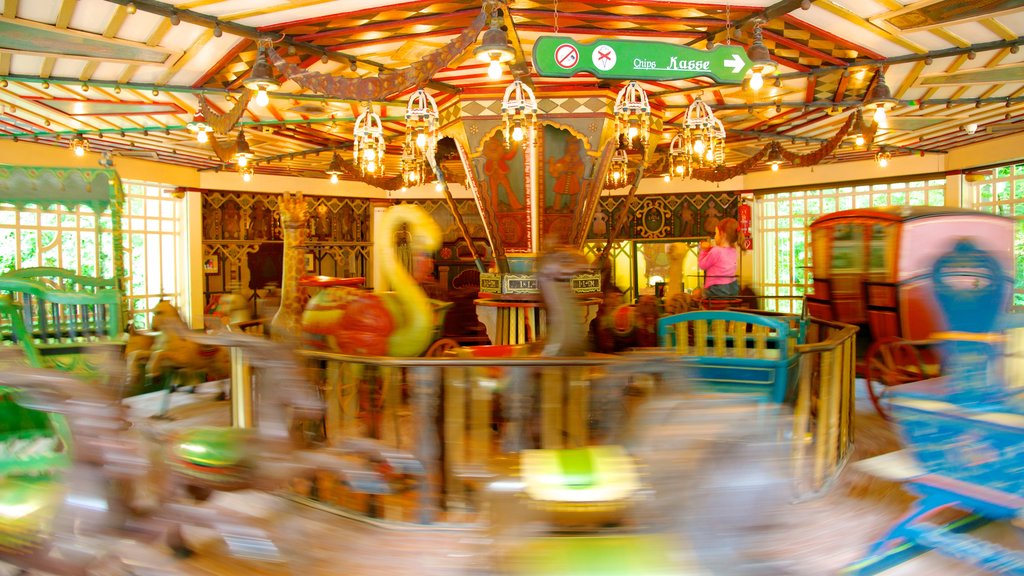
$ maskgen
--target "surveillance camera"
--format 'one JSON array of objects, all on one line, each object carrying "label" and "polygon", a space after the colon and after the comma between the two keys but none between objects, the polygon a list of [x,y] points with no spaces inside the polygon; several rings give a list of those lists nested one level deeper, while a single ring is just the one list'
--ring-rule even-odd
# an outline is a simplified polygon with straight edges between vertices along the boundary
[{"label": "surveillance camera", "polygon": [[967,134],[972,135],[977,131],[978,127],[979,126],[975,123],[970,123],[972,124],[968,124],[963,127],[964,130]]}]

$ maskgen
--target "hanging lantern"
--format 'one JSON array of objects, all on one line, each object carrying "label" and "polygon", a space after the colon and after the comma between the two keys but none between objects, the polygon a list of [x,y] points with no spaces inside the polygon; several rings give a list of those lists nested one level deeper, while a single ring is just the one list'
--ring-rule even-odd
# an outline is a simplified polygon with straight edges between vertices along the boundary
[{"label": "hanging lantern", "polygon": [[505,139],[506,147],[510,146],[512,141],[518,142],[528,137],[532,140],[535,127],[538,108],[532,89],[520,80],[515,80],[506,89],[502,101],[503,132]]},{"label": "hanging lantern", "polygon": [[403,182],[406,187],[411,187],[426,183],[430,179],[427,177],[426,162],[423,156],[414,153],[414,149],[407,146],[403,150],[403,154],[401,160],[401,173],[403,178]]},{"label": "hanging lantern", "polygon": [[236,145],[234,157],[237,166],[243,168],[247,166],[250,160],[254,158],[254,155],[251,151],[248,143],[244,135],[244,130],[240,129],[236,141]]},{"label": "hanging lantern", "polygon": [[494,11],[491,17],[488,30],[483,33],[481,45],[474,50],[474,54],[479,61],[488,63],[488,75],[491,80],[500,80],[502,72],[502,64],[514,59],[515,53],[508,40],[506,32],[502,29],[503,19],[501,9]]},{"label": "hanging lantern", "polygon": [[725,131],[723,124],[717,119],[709,106],[698,95],[688,108],[683,121],[682,139],[681,143],[682,155],[685,160],[685,173],[690,176],[694,169],[714,167],[724,163]]},{"label": "hanging lantern", "polygon": [[438,112],[435,100],[421,88],[411,96],[407,105],[406,120],[406,134],[402,153],[400,170],[406,186],[414,186],[424,182],[425,166],[428,156],[435,153],[438,134]]},{"label": "hanging lantern", "polygon": [[778,171],[780,167],[785,161],[777,142],[772,142],[765,162],[770,166],[772,171]]},{"label": "hanging lantern", "polygon": [[421,155],[435,149],[437,140],[438,109],[435,100],[421,88],[411,96],[407,105],[406,120],[406,146],[415,150]]},{"label": "hanging lantern", "polygon": [[624,149],[618,149],[611,159],[606,178],[606,185],[613,188],[619,188],[625,185],[627,177],[628,167],[628,158]]},{"label": "hanging lantern", "polygon": [[336,150],[333,154],[332,159],[325,173],[329,176],[332,184],[336,184],[344,173],[341,158]]},{"label": "hanging lantern", "polygon": [[380,118],[372,109],[372,103],[367,102],[365,110],[357,117],[354,127],[354,142],[353,146],[354,162],[363,175],[382,175],[384,171],[383,161],[384,163],[385,144],[382,124]]},{"label": "hanging lantern", "polygon": [[208,134],[214,130],[212,128],[207,122],[201,109],[197,109],[193,117],[192,121],[187,124],[186,128],[195,135],[197,142],[204,143],[208,141]]},{"label": "hanging lantern", "polygon": [[875,159],[879,168],[885,168],[887,167],[892,156],[890,152],[886,150],[881,150],[875,155]]},{"label": "hanging lantern", "polygon": [[685,139],[682,132],[677,132],[670,143],[669,150],[669,171],[665,181],[668,181],[675,177],[682,178],[688,176],[689,163],[687,156]]},{"label": "hanging lantern", "polygon": [[84,156],[89,149],[89,143],[82,135],[78,134],[73,137],[70,142],[69,147],[75,156],[80,157]]},{"label": "hanging lantern", "polygon": [[754,19],[753,40],[751,45],[747,51],[748,58],[751,62],[751,66],[747,73],[750,75],[749,82],[749,88],[757,92],[763,85],[763,77],[774,72],[777,68],[777,64],[771,57],[769,50],[763,42],[763,37],[762,26],[764,22],[763,19]]},{"label": "hanging lantern", "polygon": [[256,92],[255,103],[260,106],[267,106],[269,103],[268,91],[275,91],[279,89],[280,85],[272,74],[271,65],[265,51],[270,42],[261,39],[258,43],[258,49],[257,56],[250,73],[248,77],[244,82],[245,87]]},{"label": "hanging lantern", "polygon": [[646,146],[649,136],[650,114],[650,107],[646,93],[636,81],[630,81],[617,95],[614,107],[616,135],[620,147],[633,148],[638,139],[640,146]]},{"label": "hanging lantern", "polygon": [[879,69],[877,73],[876,81],[865,98],[864,103],[864,108],[869,111],[873,112],[873,119],[877,125],[884,125],[886,122],[886,111],[894,107],[897,101],[892,95],[891,91],[885,82],[884,73]]}]

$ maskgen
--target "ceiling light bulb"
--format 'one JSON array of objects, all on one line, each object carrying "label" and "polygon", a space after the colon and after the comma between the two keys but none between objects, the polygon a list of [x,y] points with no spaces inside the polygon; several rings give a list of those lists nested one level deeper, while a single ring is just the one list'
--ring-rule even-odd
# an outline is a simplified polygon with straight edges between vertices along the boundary
[{"label": "ceiling light bulb", "polygon": [[615,171],[614,171],[612,175],[613,179],[617,181],[618,180],[621,178],[621,173],[617,170]]},{"label": "ceiling light bulb", "polygon": [[502,75],[502,69],[500,61],[496,57],[492,57],[492,59],[488,67],[488,77],[493,80],[499,80]]},{"label": "ceiling light bulb", "polygon": [[372,161],[371,161],[367,163],[366,168],[367,171],[372,173],[376,171],[377,167],[377,166],[376,162]]},{"label": "ceiling light bulb", "polygon": [[420,131],[416,138],[416,143],[417,147],[421,148],[421,149],[425,147],[427,140],[426,134]]},{"label": "ceiling light bulb", "polygon": [[79,157],[83,157],[85,153],[85,150],[83,146],[76,146],[74,149],[74,154]]},{"label": "ceiling light bulb", "polygon": [[777,172],[779,169],[779,164],[777,163],[773,163],[771,166],[771,170]]},{"label": "ceiling light bulb", "polygon": [[251,174],[247,171],[242,173],[242,177],[244,182],[250,182],[251,178]]},{"label": "ceiling light bulb", "polygon": [[749,81],[749,86],[751,90],[757,91],[761,89],[763,85],[763,78],[760,72],[754,72],[751,77]]},{"label": "ceiling light bulb", "polygon": [[330,182],[333,184],[337,184],[338,182],[338,175],[336,174],[331,174],[330,178]]},{"label": "ceiling light bulb", "polygon": [[518,142],[523,140],[524,134],[523,128],[520,126],[515,126],[512,131],[512,139]]},{"label": "ceiling light bulb", "polygon": [[713,150],[709,149],[706,154],[705,156],[706,160],[710,162],[714,160],[714,155]]},{"label": "ceiling light bulb", "polygon": [[237,166],[245,168],[248,164],[248,158],[244,156],[239,156],[237,159]]},{"label": "ceiling light bulb", "polygon": [[637,127],[635,126],[629,126],[628,130],[627,131],[627,137],[631,140],[632,140],[638,135],[639,131]]},{"label": "ceiling light bulb", "polygon": [[883,156],[879,159],[878,163],[881,168],[886,168],[888,164],[888,159]]},{"label": "ceiling light bulb", "polygon": [[418,175],[416,172],[412,172],[409,176],[409,180],[412,182],[417,182],[418,180]]},{"label": "ceiling light bulb", "polygon": [[679,174],[683,174],[685,170],[685,167],[682,165],[678,165],[676,168],[676,172]]},{"label": "ceiling light bulb", "polygon": [[269,103],[269,97],[265,89],[261,88],[257,91],[255,99],[255,103],[259,106],[266,107]]},{"label": "ceiling light bulb", "polygon": [[208,136],[205,130],[200,129],[196,134],[196,138],[199,143],[206,143],[208,140]]},{"label": "ceiling light bulb", "polygon": [[435,190],[438,192],[442,192],[444,189],[443,185],[439,182],[436,184],[435,185]]},{"label": "ceiling light bulb", "polygon": [[128,14],[135,14],[137,11],[137,7],[134,2],[129,2],[126,6],[126,10]]},{"label": "ceiling light bulb", "polygon": [[365,160],[372,160],[374,159],[376,154],[375,154],[374,150],[370,148],[365,148],[364,151],[363,155]]},{"label": "ceiling light bulb", "polygon": [[873,115],[873,119],[877,124],[881,125],[886,122],[886,114],[884,106],[878,106],[875,110]]},{"label": "ceiling light bulb", "polygon": [[698,155],[703,155],[706,148],[703,140],[698,139],[694,142],[693,147],[694,152]]},{"label": "ceiling light bulb", "polygon": [[971,123],[964,126],[964,128],[965,132],[970,135],[972,135],[977,131],[978,127],[979,126],[975,123]]},{"label": "ceiling light bulb", "polygon": [[665,174],[663,178],[664,182],[668,183],[669,182],[671,181],[671,178],[669,174]]},{"label": "ceiling light bulb", "polygon": [[864,145],[865,141],[865,139],[863,135],[858,134],[855,139],[855,144],[856,146],[860,146]]}]

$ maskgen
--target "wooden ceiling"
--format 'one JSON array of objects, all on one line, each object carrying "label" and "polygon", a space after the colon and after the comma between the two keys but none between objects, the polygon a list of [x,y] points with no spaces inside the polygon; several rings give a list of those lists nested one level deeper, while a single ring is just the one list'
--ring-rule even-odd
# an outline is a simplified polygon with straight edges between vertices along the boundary
[{"label": "wooden ceiling", "polygon": [[[1016,47],[1024,41],[1024,0],[843,0],[770,0],[685,2],[672,0],[509,0],[504,14],[510,38],[523,56],[514,69],[528,75],[539,97],[613,97],[623,83],[581,75],[566,79],[542,78],[533,73],[531,55],[536,38],[557,33],[585,43],[597,38],[653,40],[706,48],[709,42],[750,45],[753,19],[764,18],[763,39],[780,70],[758,92],[741,85],[716,85],[703,78],[642,84],[667,125],[677,125],[697,93],[712,106],[728,131],[726,164],[741,162],[774,138],[795,154],[813,151],[831,137],[862,102],[881,69],[898,103],[889,115],[888,125],[875,130],[868,149],[844,145],[825,162],[865,159],[884,146],[894,154],[941,154],[955,148],[1024,129],[1024,56]],[[309,70],[347,77],[364,77],[412,65],[462,32],[480,12],[480,1],[286,0],[195,0],[171,2],[114,0],[3,0],[0,36],[0,137],[65,146],[80,133],[95,151],[141,157],[202,169],[228,169],[209,144],[199,144],[185,128],[203,96],[217,112],[231,109],[256,55],[256,37],[271,37],[280,56]],[[326,98],[285,80],[266,107],[250,102],[241,120],[258,164],[256,172],[324,177],[332,148],[350,145],[354,119],[365,104]],[[511,79],[507,69],[501,81],[490,80],[471,50],[438,73],[426,87],[442,108],[462,98],[497,98]],[[377,105],[389,139],[389,172],[398,171],[407,90]]]}]

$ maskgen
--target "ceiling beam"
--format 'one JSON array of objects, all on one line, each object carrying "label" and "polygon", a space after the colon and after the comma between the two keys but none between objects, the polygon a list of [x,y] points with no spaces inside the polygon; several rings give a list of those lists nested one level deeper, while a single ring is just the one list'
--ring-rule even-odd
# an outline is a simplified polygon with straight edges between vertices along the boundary
[{"label": "ceiling beam", "polygon": [[[136,9],[166,17],[176,16],[181,21],[211,29],[218,29],[224,32],[252,40],[258,40],[272,38],[276,42],[292,47],[300,51],[338,62],[358,62],[382,70],[390,70],[387,66],[374,61],[340,52],[332,51],[309,43],[297,41],[284,34],[269,34],[256,28],[228,21],[223,21],[215,17],[191,10],[180,10],[170,4],[153,0],[105,0],[109,2],[124,6],[132,2]],[[457,87],[431,80],[426,86],[445,92],[459,92]]]},{"label": "ceiling beam", "polygon": [[[812,77],[838,71],[861,67],[870,67],[879,68],[899,64],[921,62],[929,63],[934,59],[960,56],[987,51],[1007,49],[1012,53],[1018,51],[1024,42],[1024,35],[1011,40],[1001,40],[975,44],[967,46],[936,50],[917,54],[910,54],[881,59],[865,59],[857,60],[846,65],[819,66],[805,71],[790,72],[774,75],[781,80],[790,79]],[[704,90],[706,87],[689,87],[675,90],[656,92],[651,92],[648,97],[653,98],[669,95]]]}]

